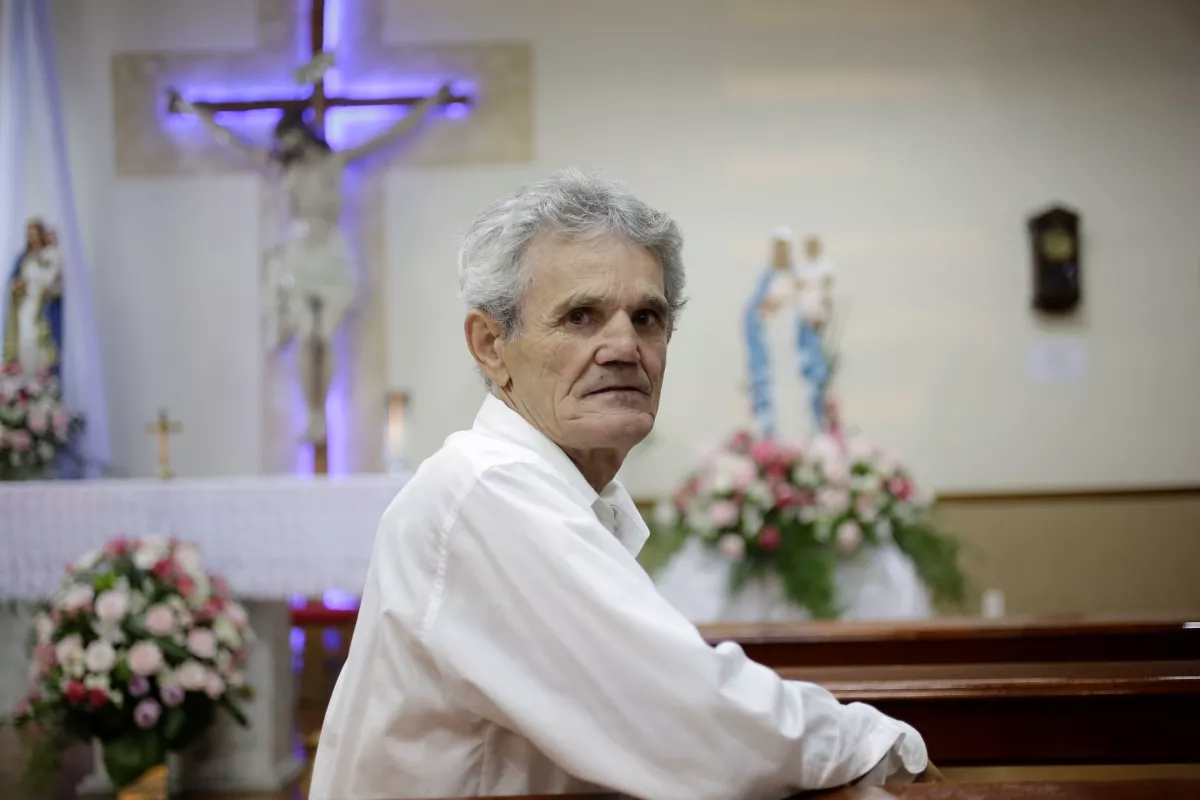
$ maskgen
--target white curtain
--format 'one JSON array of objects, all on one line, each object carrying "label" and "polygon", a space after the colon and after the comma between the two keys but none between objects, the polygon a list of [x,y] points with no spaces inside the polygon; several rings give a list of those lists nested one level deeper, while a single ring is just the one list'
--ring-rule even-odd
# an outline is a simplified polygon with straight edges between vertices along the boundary
[{"label": "white curtain", "polygon": [[[57,229],[63,258],[63,317],[61,375],[67,407],[86,416],[87,425],[81,449],[93,472],[110,461],[108,422],[93,298],[78,225],[48,0],[3,0],[0,21],[0,269],[5,285],[18,253],[23,249],[25,221],[35,215]],[[0,303],[0,331],[8,303]]]}]

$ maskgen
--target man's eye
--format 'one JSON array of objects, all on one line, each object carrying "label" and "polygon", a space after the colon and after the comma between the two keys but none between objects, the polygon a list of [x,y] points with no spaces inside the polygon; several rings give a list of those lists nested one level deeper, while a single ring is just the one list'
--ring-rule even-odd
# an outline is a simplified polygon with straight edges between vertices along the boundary
[{"label": "man's eye", "polygon": [[661,324],[661,317],[658,312],[651,310],[643,310],[635,313],[633,320],[635,324],[640,326],[649,325],[656,325]]},{"label": "man's eye", "polygon": [[589,321],[589,312],[585,309],[574,309],[568,313],[567,318],[568,322],[574,325],[582,325]]}]

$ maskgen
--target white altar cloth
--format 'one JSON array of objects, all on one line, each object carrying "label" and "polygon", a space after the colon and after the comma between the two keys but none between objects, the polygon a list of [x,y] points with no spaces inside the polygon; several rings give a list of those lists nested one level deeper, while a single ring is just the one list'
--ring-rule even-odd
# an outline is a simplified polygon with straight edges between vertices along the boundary
[{"label": "white altar cloth", "polygon": [[[723,622],[775,622],[808,620],[810,616],[807,610],[796,606],[787,600],[778,579],[773,575],[763,580],[750,582],[735,596],[729,594],[731,565],[727,560],[693,539],[654,577],[658,590],[673,606],[696,624]],[[839,562],[834,574],[836,601],[843,620],[917,620],[933,617],[933,609],[927,592],[911,560],[892,542],[880,546],[862,548],[856,557]]]},{"label": "white altar cloth", "polygon": [[[275,476],[213,479],[65,481],[0,484],[0,600],[38,600],[53,593],[68,562],[116,537],[174,536],[200,547],[206,571],[226,576],[235,595],[247,601],[251,626],[258,635],[246,674],[256,697],[244,707],[252,728],[242,729],[223,718],[172,774],[185,790],[220,793],[267,792],[278,790],[296,778],[301,768],[293,753],[294,686],[291,665],[289,595],[318,595],[330,588],[358,594],[363,586],[380,517],[405,482],[405,477],[370,476],[324,479]],[[28,662],[24,647],[0,648],[0,717],[9,711],[24,691]],[[23,642],[31,624],[28,607],[13,612],[0,607],[0,642]],[[80,788],[82,795],[110,793],[107,779],[99,768]]]},{"label": "white altar cloth", "polygon": [[225,576],[236,595],[249,599],[283,599],[293,594],[318,595],[330,588],[358,594],[365,580],[378,520],[406,480],[401,476],[370,475],[328,479],[275,476],[200,479],[63,481],[0,484],[0,599],[39,599],[52,593],[68,562],[115,537],[172,536],[199,545],[207,571]]}]

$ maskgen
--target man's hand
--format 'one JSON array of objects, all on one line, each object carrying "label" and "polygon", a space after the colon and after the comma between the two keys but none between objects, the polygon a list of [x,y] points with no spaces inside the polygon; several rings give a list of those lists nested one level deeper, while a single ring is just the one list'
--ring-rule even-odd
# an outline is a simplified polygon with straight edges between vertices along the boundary
[{"label": "man's hand", "polygon": [[914,778],[914,783],[942,783],[947,782],[945,777],[933,763],[932,761],[929,761],[925,770]]}]

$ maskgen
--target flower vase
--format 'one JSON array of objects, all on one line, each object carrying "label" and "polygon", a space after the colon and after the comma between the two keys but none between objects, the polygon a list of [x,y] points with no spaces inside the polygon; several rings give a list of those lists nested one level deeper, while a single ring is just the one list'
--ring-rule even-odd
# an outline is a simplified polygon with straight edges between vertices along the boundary
[{"label": "flower vase", "polygon": [[163,763],[150,768],[132,783],[117,792],[117,800],[165,800],[169,797],[170,771],[167,764]]}]

